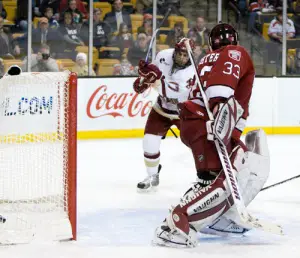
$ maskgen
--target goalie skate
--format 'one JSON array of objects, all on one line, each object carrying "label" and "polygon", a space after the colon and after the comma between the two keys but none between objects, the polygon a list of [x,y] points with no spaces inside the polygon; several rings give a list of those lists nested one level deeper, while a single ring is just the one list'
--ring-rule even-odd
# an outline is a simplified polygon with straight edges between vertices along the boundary
[{"label": "goalie skate", "polygon": [[142,192],[146,192],[152,189],[153,191],[159,184],[159,174],[162,167],[163,166],[159,165],[158,170],[159,171],[155,174],[147,177],[142,181],[137,184],[137,186],[138,190]]},{"label": "goalie skate", "polygon": [[152,241],[153,245],[169,247],[181,248],[192,247],[196,247],[198,242],[197,237],[197,233],[195,229],[191,226],[190,227],[190,231],[189,235],[187,235],[183,234],[176,230],[171,230],[165,221],[164,223],[156,229],[155,232],[154,238]]}]

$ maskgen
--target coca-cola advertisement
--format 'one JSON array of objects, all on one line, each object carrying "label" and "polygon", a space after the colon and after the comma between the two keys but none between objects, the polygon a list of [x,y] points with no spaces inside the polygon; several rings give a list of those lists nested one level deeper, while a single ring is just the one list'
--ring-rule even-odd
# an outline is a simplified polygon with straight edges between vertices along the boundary
[{"label": "coca-cola advertisement", "polygon": [[147,90],[144,94],[136,94],[133,89],[133,84],[134,78],[93,78],[91,79],[79,79],[78,96],[78,130],[86,131],[90,130],[94,131],[109,130],[138,129],[143,129],[147,118],[157,96],[157,93],[152,89]]}]

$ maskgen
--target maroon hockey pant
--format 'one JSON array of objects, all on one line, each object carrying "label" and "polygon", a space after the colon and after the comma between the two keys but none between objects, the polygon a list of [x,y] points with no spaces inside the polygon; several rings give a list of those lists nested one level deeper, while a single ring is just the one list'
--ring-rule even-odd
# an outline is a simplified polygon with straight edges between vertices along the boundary
[{"label": "maroon hockey pant", "polygon": [[179,130],[180,128],[180,123],[179,119],[174,119],[172,120],[159,114],[153,109],[152,109],[148,117],[147,122],[145,128],[145,134],[150,134],[162,136],[165,136],[168,131],[172,125],[176,125]]}]

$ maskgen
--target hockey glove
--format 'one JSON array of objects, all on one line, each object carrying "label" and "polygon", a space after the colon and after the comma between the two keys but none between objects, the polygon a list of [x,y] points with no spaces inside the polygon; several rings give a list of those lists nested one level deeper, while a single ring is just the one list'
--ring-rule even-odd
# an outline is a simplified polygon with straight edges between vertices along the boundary
[{"label": "hockey glove", "polygon": [[142,93],[148,89],[151,85],[152,84],[156,82],[154,81],[161,79],[162,75],[162,74],[158,67],[153,64],[148,64],[143,60],[142,59],[139,63],[139,65],[138,72],[140,77],[136,79],[133,86],[136,93]]},{"label": "hockey glove", "polygon": [[158,80],[162,77],[162,73],[159,68],[155,65],[146,63],[144,60],[140,60],[139,65],[138,72],[140,77],[145,78],[143,79],[149,83],[153,83],[157,80]]},{"label": "hockey glove", "polygon": [[147,90],[151,85],[151,83],[149,83],[142,78],[140,77],[138,77],[134,82],[133,87],[135,92],[139,94],[140,94]]},{"label": "hockey glove", "polygon": [[244,111],[243,109],[233,96],[224,103],[217,104],[214,109],[213,112],[215,120],[211,120],[207,121],[206,125],[207,131],[207,139],[212,141],[216,139],[221,140],[226,146],[230,142],[232,133],[239,119],[242,115]]}]

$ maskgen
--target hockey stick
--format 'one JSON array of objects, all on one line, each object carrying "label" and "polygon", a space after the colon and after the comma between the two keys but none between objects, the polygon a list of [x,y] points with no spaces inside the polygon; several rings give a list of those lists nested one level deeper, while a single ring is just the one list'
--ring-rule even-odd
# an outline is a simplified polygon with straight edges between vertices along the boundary
[{"label": "hockey stick", "polygon": [[276,186],[279,185],[280,185],[287,182],[297,178],[300,178],[300,175],[296,175],[298,176],[295,176],[285,180],[279,182],[265,187],[260,190],[260,192]]},{"label": "hockey stick", "polygon": [[[249,214],[246,208],[240,192],[239,188],[229,156],[225,144],[221,141],[215,138],[214,142],[222,165],[222,167],[226,177],[226,181],[229,187],[230,192],[234,202],[233,208],[236,210],[237,218],[238,219],[237,224],[249,229],[254,228],[260,229],[268,232],[283,235],[282,229],[279,225],[271,224],[273,223],[263,222]],[[198,85],[209,119],[213,121],[214,117],[212,113],[209,108],[208,100],[198,74],[196,65],[193,56],[189,41],[185,41],[186,48],[194,70],[196,81]]]},{"label": "hockey stick", "polygon": [[[163,19],[158,26],[158,28],[154,31],[148,47],[147,53],[145,59],[145,63],[148,63],[148,61],[152,47],[155,39],[156,39],[156,35],[160,29],[160,28],[165,21],[169,15],[172,9],[173,8],[169,8],[166,13]],[[143,85],[144,79],[143,77],[140,81],[139,86]]]},{"label": "hockey stick", "polygon": [[[158,28],[154,31],[149,44],[147,52],[145,59],[145,63],[148,63],[148,61],[153,44],[155,39],[156,39],[156,35],[160,29],[160,28],[168,17],[170,13],[172,10],[172,8],[168,8],[168,9],[164,17],[158,26]],[[144,79],[143,77],[140,81],[139,86],[143,85]]]},{"label": "hockey stick", "polygon": [[173,8],[169,8],[166,13],[164,17],[158,26],[158,28],[154,31],[151,39],[149,45],[147,53],[145,58],[145,62],[147,63],[149,58],[152,47],[155,39],[156,39],[156,35],[165,21],[168,17],[172,9]]},{"label": "hockey stick", "polygon": [[[176,134],[172,128],[169,128],[169,129],[175,137],[176,138],[178,138],[177,134]],[[163,141],[166,137],[167,135],[167,132],[162,138]]]}]

